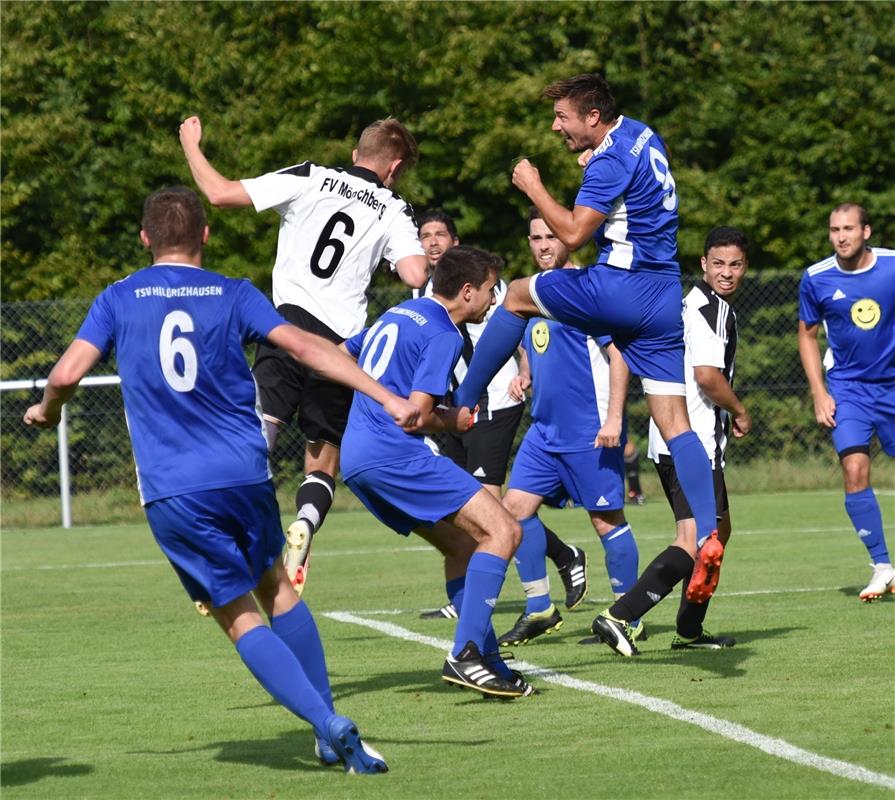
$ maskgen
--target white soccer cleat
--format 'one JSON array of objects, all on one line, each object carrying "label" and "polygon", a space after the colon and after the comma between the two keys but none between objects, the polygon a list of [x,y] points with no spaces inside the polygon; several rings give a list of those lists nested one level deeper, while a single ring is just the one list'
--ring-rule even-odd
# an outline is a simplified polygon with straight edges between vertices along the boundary
[{"label": "white soccer cleat", "polygon": [[207,604],[201,601],[194,601],[194,605],[197,612],[200,616],[207,617],[211,616],[210,608]]},{"label": "white soccer cleat", "polygon": [[895,593],[895,570],[891,563],[870,564],[873,568],[873,573],[869,584],[861,591],[859,596],[861,600],[868,603],[878,599],[883,595],[890,592]]},{"label": "white soccer cleat", "polygon": [[306,520],[297,519],[288,528],[286,534],[286,545],[283,555],[284,563],[288,577],[297,595],[301,597],[306,583],[309,569],[310,551],[313,533]]}]

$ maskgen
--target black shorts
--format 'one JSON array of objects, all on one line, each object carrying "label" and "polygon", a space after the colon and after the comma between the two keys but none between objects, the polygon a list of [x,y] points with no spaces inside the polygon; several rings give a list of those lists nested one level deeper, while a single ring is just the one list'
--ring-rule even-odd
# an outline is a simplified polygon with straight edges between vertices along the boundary
[{"label": "black shorts", "polygon": [[441,452],[484,484],[502,486],[506,476],[510,454],[515,435],[524,411],[524,403],[493,412],[490,419],[480,419],[469,432],[459,435],[447,435],[438,441]]},{"label": "black shorts", "polygon": [[[693,518],[694,516],[678,480],[677,474],[673,463],[669,457],[660,455],[660,462],[655,464],[662,487],[672,509],[676,521]],[[717,519],[721,519],[729,510],[729,503],[723,469],[712,469]]]},{"label": "black shorts", "polygon": [[[253,372],[259,391],[262,409],[265,416],[284,424],[297,412],[299,427],[309,441],[324,441],[340,447],[353,397],[353,389],[321,379],[315,372],[296,361],[282,349],[261,342],[257,348]],[[283,304],[276,309],[289,322],[304,330],[338,344],[345,340],[308,312],[298,306]]]}]

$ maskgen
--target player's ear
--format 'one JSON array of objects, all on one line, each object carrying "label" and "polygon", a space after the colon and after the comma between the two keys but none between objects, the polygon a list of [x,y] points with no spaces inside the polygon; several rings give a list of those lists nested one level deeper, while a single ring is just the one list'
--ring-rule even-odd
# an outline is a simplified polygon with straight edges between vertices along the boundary
[{"label": "player's ear", "polygon": [[358,159],[358,151],[356,148],[352,150],[352,164],[356,163]]},{"label": "player's ear", "polygon": [[141,242],[144,247],[151,250],[151,243],[149,238],[145,230],[141,229],[139,236]]},{"label": "player's ear", "polygon": [[210,238],[210,230],[208,225],[206,225],[203,230],[202,239],[202,245],[205,246]]},{"label": "player's ear", "polygon": [[702,270],[704,274],[707,273],[707,260],[705,256],[703,256],[700,260]]},{"label": "player's ear", "polygon": [[871,226],[868,224],[863,226],[863,236],[865,242],[871,238],[872,232]]}]

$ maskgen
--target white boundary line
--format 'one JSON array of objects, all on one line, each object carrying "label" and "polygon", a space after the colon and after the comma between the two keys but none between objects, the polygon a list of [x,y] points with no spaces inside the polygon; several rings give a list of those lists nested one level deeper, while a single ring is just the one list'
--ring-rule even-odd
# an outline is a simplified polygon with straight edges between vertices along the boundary
[{"label": "white boundary line", "polygon": [[[672,702],[633,691],[582,680],[523,661],[516,661],[516,665],[525,672],[562,687],[589,693],[638,706],[652,712],[689,724],[731,740],[760,750],[766,754],[839,777],[895,791],[895,777],[873,771],[852,763],[822,756],[795,746],[781,739],[760,734],[738,724],[686,709]],[[451,650],[452,642],[419,634],[388,622],[366,619],[347,612],[327,612],[322,615],[339,622],[367,627],[391,637],[429,646],[444,652]]]}]

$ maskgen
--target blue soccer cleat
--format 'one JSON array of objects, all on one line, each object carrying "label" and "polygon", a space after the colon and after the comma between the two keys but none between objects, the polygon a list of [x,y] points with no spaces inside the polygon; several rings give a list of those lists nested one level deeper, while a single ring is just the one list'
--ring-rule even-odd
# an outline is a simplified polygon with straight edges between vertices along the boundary
[{"label": "blue soccer cleat", "polygon": [[317,737],[315,743],[315,755],[323,766],[331,766],[340,763],[341,759],[328,741],[321,737]]},{"label": "blue soccer cleat", "polygon": [[337,715],[332,717],[328,724],[329,743],[334,751],[342,761],[346,772],[350,774],[376,774],[388,772],[388,766],[380,754],[362,741],[356,725],[351,719]]}]

